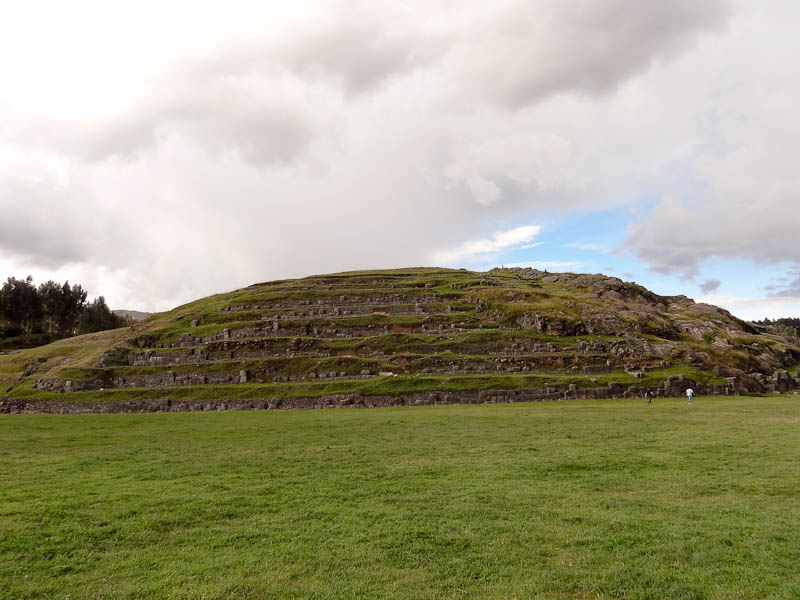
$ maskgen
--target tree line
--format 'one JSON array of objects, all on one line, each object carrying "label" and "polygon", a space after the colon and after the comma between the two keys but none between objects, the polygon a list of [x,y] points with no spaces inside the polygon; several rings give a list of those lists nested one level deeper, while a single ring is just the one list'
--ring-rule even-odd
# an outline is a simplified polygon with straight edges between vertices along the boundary
[{"label": "tree line", "polygon": [[777,331],[788,337],[800,338],[800,318],[780,318],[772,320],[766,318],[760,321],[756,321],[757,324],[775,327]]},{"label": "tree line", "polygon": [[60,338],[121,327],[129,324],[129,320],[114,314],[108,307],[103,295],[88,303],[87,292],[80,284],[70,285],[67,280],[62,284],[50,280],[35,287],[32,276],[22,279],[9,277],[0,290],[0,348],[30,347],[45,344]]}]

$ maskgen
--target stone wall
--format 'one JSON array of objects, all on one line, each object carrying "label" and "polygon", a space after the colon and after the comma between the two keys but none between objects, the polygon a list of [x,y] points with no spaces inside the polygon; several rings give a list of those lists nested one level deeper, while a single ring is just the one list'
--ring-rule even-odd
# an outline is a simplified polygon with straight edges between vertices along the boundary
[{"label": "stone wall", "polygon": [[461,328],[452,324],[448,326],[444,325],[404,327],[399,325],[381,325],[377,324],[362,326],[349,326],[343,325],[329,326],[292,325],[284,326],[278,321],[274,321],[269,324],[232,330],[227,328],[218,333],[202,336],[183,334],[174,342],[156,345],[156,347],[169,348],[190,347],[231,340],[252,340],[265,338],[282,337],[347,338],[369,337],[394,333],[435,334],[454,334],[474,331],[473,329]]},{"label": "stone wall", "polygon": [[[560,369],[570,366],[573,372],[592,374],[621,370],[621,365],[585,365],[575,356],[543,356],[537,359],[521,359],[516,357],[496,358],[487,361],[451,360],[432,358],[416,361],[414,371],[409,371],[403,362],[393,363],[391,356],[377,354],[352,361],[347,370],[294,373],[283,373],[283,361],[272,358],[253,368],[241,370],[233,364],[231,371],[177,373],[173,371],[143,374],[119,374],[110,369],[105,379],[67,381],[58,379],[38,379],[33,388],[58,393],[88,391],[112,388],[138,388],[195,385],[212,385],[257,382],[263,383],[274,382],[327,381],[370,378],[378,375],[380,371],[387,371],[399,375],[414,373],[424,376],[449,376],[491,374],[548,373],[557,374]],[[382,362],[364,362],[368,358],[378,359]],[[584,360],[593,359],[584,355]]]},{"label": "stone wall", "polygon": [[[565,389],[553,387],[525,390],[485,390],[478,392],[462,392],[456,393],[433,391],[394,396],[383,395],[337,394],[313,398],[280,399],[272,398],[250,399],[188,400],[172,400],[167,397],[116,402],[74,402],[46,399],[20,399],[3,397],[0,401],[0,413],[40,413],[63,414],[90,413],[128,413],[290,409],[312,409],[350,407],[376,407],[451,404],[504,403],[573,400],[577,399],[642,398],[648,388],[641,386],[624,386],[618,383],[611,383],[607,386],[594,388],[578,388],[574,384]],[[687,387],[692,387],[698,396],[735,394],[734,386],[707,386],[694,382],[687,378],[676,377],[668,379],[661,388],[651,389],[656,397],[681,396]]]},{"label": "stone wall", "polygon": [[337,318],[351,316],[363,316],[375,314],[381,314],[397,316],[433,315],[453,313],[452,306],[446,303],[435,303],[431,302],[421,303],[411,304],[392,304],[378,305],[373,303],[365,305],[327,305],[320,307],[313,306],[302,309],[285,309],[281,312],[275,312],[274,307],[257,306],[237,307],[225,307],[238,310],[232,310],[218,309],[218,312],[264,311],[260,320],[269,321],[290,321],[316,319],[323,317]]},{"label": "stone wall", "polygon": [[[323,358],[331,356],[330,351],[302,351],[304,337],[295,337],[288,343],[282,340],[258,339],[224,339],[206,343],[205,347],[199,347],[204,338],[187,334],[180,339],[175,350],[165,354],[148,349],[140,352],[128,351],[113,362],[106,362],[103,366],[173,366],[194,364],[198,365],[214,361],[304,357]],[[567,352],[574,356],[607,354],[611,358],[606,366],[598,365],[587,368],[583,372],[592,373],[609,372],[607,367],[618,364],[612,359],[639,360],[640,364],[625,370],[636,370],[660,360],[659,354],[649,354],[640,345],[623,342],[600,342],[592,344],[582,341],[570,346],[562,346],[549,343],[539,343],[533,340],[520,340],[511,343],[489,344],[471,344],[456,350],[460,354],[484,355],[488,357],[529,357]],[[377,353],[357,354],[349,353],[360,358],[372,358]],[[570,364],[586,362],[577,359]],[[555,364],[545,361],[544,365]]]},{"label": "stone wall", "polygon": [[442,298],[433,294],[413,296],[402,294],[385,294],[376,296],[342,295],[323,299],[309,300],[288,300],[270,303],[229,306],[221,308],[218,312],[236,312],[257,310],[294,309],[307,309],[313,307],[323,307],[345,309],[353,307],[357,308],[365,306],[386,306],[442,303]]}]

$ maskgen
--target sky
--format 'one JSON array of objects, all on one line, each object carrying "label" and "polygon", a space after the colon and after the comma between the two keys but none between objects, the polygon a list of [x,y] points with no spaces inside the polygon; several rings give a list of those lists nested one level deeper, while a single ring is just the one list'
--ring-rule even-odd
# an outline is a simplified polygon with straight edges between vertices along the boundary
[{"label": "sky", "polygon": [[155,311],[258,282],[354,269],[443,266],[483,270],[502,265],[613,275],[667,295],[679,294],[722,306],[744,319],[800,317],[800,68],[799,3],[789,1],[495,0],[223,2],[27,2],[9,2],[0,21],[0,275],[81,283],[92,297],[103,295],[112,308]]}]

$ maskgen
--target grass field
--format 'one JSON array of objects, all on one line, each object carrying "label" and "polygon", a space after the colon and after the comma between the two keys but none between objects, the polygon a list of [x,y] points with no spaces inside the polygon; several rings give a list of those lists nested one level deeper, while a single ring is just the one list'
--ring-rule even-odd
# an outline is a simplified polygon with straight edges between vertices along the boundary
[{"label": "grass field", "polygon": [[795,599],[800,597],[800,399],[786,398],[699,398],[691,408],[683,400],[577,402],[350,410],[0,417],[0,598],[23,598],[447,598]]}]

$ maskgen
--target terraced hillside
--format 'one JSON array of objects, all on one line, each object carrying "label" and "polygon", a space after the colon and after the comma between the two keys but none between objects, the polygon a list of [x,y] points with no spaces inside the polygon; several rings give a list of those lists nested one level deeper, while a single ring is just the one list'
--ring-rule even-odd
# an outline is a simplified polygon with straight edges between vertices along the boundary
[{"label": "terraced hillside", "polygon": [[635,284],[600,275],[554,274],[528,269],[496,269],[487,273],[420,268],[335,274],[266,283],[210,297],[150,317],[132,327],[59,341],[46,347],[0,355],[0,384],[5,391],[0,411],[82,411],[215,410],[229,408],[300,408],[641,396],[649,388],[657,395],[679,395],[690,385],[703,394],[786,391],[799,387],[800,347],[770,330],[736,319],[726,311],[679,296],[661,297]]}]

